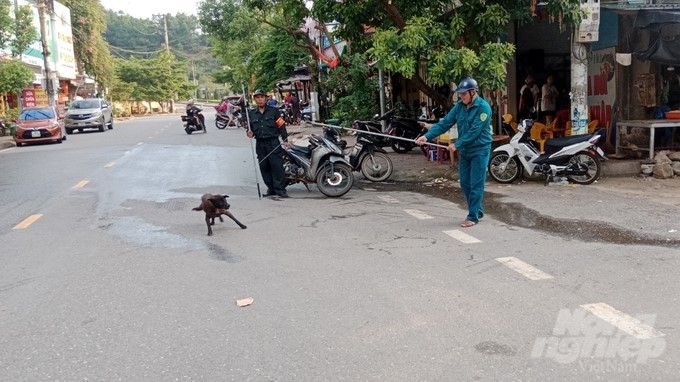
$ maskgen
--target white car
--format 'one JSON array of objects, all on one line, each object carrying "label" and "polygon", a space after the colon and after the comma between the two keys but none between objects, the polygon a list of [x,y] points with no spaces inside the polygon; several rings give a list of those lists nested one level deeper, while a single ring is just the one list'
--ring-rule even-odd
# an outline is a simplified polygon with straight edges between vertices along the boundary
[{"label": "white car", "polygon": [[72,134],[75,129],[82,133],[84,129],[95,128],[102,132],[107,129],[113,129],[113,114],[111,106],[105,100],[98,98],[86,98],[72,101],[69,105],[65,116],[64,123],[65,129],[67,134]]}]

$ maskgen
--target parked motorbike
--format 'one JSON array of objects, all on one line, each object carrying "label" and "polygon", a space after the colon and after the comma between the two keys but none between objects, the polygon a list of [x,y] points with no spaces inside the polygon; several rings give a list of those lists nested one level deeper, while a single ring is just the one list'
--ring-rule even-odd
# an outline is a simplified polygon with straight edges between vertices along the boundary
[{"label": "parked motorbike", "polygon": [[606,160],[604,153],[599,145],[604,144],[604,135],[602,130],[598,130],[591,134],[578,135],[561,138],[550,139],[545,142],[545,152],[540,152],[538,142],[530,138],[530,133],[534,121],[525,118],[518,126],[518,130],[512,137],[509,143],[496,148],[493,152],[488,167],[489,173],[493,179],[500,183],[511,183],[520,177],[523,171],[530,175],[537,173],[545,174],[545,185],[557,176],[564,176],[574,183],[585,185],[593,183],[601,175],[601,160]]},{"label": "parked motorbike", "polygon": [[187,110],[187,115],[182,115],[181,118],[184,123],[184,129],[187,134],[191,134],[196,131],[202,131],[207,134],[207,131],[205,125],[205,119],[202,113],[202,109],[196,107]]},{"label": "parked motorbike", "polygon": [[[364,133],[358,133],[356,142],[346,157],[354,171],[360,171],[364,177],[371,181],[376,182],[384,181],[390,177],[393,171],[393,164],[386,151],[379,146],[379,142],[384,138]],[[337,145],[344,151],[347,146],[347,142],[341,139],[337,130],[329,127],[324,127],[324,137]],[[352,125],[354,129],[358,129],[357,121]]]},{"label": "parked motorbike", "polygon": [[308,188],[308,184],[315,183],[322,194],[331,197],[338,197],[344,195],[351,189],[354,179],[351,165],[344,157],[341,149],[327,138],[314,134],[308,138],[309,144],[305,146],[294,144],[288,150],[284,150],[284,171],[288,185],[302,183]]},{"label": "parked motorbike", "polygon": [[[398,137],[414,140],[427,132],[427,129],[418,120],[414,119],[395,116],[395,110],[393,109],[388,111],[376,120],[387,120],[388,126],[386,134]],[[402,140],[392,139],[390,141],[390,146],[393,150],[395,152],[402,154],[408,153],[410,151],[416,146],[415,143]],[[426,149],[424,145],[422,148],[424,154]]]}]

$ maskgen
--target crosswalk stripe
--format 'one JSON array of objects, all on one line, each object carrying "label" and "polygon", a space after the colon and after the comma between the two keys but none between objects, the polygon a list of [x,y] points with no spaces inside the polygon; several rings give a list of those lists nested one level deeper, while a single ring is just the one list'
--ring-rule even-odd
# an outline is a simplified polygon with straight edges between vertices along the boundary
[{"label": "crosswalk stripe", "polygon": [[387,195],[379,195],[378,198],[388,203],[395,204],[401,203],[400,202],[400,201],[391,196]]},{"label": "crosswalk stripe", "polygon": [[496,258],[495,260],[503,264],[509,268],[515,271],[532,280],[539,280],[550,279],[554,277],[514,257],[504,257],[502,258]]},{"label": "crosswalk stripe", "polygon": [[457,240],[461,241],[462,243],[469,244],[476,243],[480,243],[481,241],[474,237],[470,235],[464,233],[459,230],[452,230],[448,231],[442,231],[446,234]]},{"label": "crosswalk stripe", "polygon": [[433,217],[421,211],[414,209],[405,209],[404,211],[407,213],[420,220],[433,219]]},{"label": "crosswalk stripe", "polygon": [[114,166],[115,164],[115,162],[111,162],[107,163],[104,167],[109,168]]},{"label": "crosswalk stripe", "polygon": [[664,334],[638,319],[617,310],[608,304],[602,303],[580,305],[583,309],[636,338],[643,340],[664,336]]},{"label": "crosswalk stripe", "polygon": [[24,229],[28,227],[39,219],[44,215],[41,214],[35,214],[28,217],[21,222],[12,228],[15,229]]}]

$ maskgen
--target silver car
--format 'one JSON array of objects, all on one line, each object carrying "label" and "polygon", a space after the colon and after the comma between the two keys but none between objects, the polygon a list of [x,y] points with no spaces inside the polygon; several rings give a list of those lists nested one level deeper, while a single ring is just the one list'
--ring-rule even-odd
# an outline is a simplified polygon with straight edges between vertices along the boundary
[{"label": "silver car", "polygon": [[72,101],[69,105],[64,120],[65,129],[67,134],[72,134],[75,129],[82,133],[84,129],[92,128],[96,128],[103,132],[107,129],[113,129],[113,115],[111,106],[105,100],[98,98],[86,98]]}]

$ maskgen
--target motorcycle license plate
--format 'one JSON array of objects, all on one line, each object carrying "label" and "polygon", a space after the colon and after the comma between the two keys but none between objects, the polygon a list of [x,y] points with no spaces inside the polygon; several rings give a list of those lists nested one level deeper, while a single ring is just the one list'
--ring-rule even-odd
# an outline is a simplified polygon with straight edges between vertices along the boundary
[{"label": "motorcycle license plate", "polygon": [[36,138],[42,137],[41,136],[41,135],[40,131],[32,131],[31,133],[31,137]]}]

